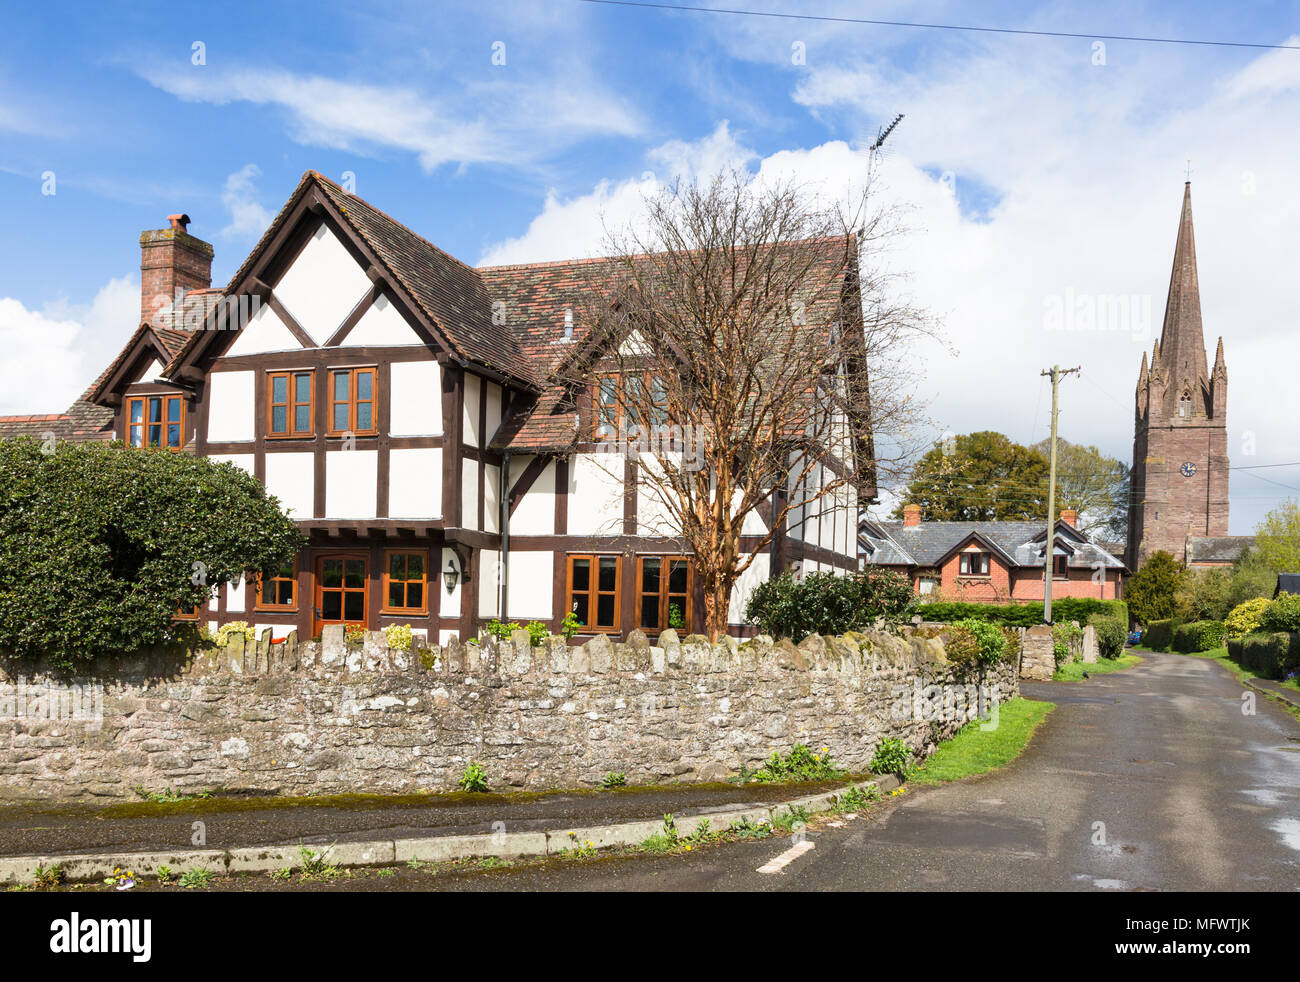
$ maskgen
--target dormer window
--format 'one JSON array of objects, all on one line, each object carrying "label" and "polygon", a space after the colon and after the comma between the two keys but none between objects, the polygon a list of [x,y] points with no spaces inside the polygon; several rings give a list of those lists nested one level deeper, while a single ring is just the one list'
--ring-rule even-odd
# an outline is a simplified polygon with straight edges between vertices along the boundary
[{"label": "dormer window", "polygon": [[183,397],[178,394],[131,397],[127,399],[127,443],[133,447],[153,447],[179,449],[183,446],[184,410]]},{"label": "dormer window", "polygon": [[641,407],[648,405],[650,410],[650,425],[664,425],[667,421],[667,391],[662,381],[655,379],[650,381],[648,391],[642,373],[601,375],[597,379],[595,393],[595,423],[598,436],[615,432],[625,420],[629,424],[640,424]]}]

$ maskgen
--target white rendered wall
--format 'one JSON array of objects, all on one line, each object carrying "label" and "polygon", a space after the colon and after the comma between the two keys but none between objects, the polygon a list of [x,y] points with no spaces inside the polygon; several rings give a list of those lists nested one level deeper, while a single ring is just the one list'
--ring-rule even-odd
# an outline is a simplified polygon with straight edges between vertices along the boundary
[{"label": "white rendered wall", "polygon": [[568,501],[568,532],[572,535],[608,535],[621,534],[623,514],[623,475],[624,457],[613,454],[578,454],[571,459]]},{"label": "white rendered wall", "polygon": [[478,572],[478,616],[483,617],[496,617],[499,609],[500,565],[500,553],[494,550],[482,550],[477,554]]},{"label": "white rendered wall", "polygon": [[243,470],[250,475],[254,475],[255,469],[255,457],[251,454],[243,454],[225,455],[216,454],[209,455],[207,459],[215,463],[224,462],[228,462]]},{"label": "white rendered wall", "polygon": [[341,346],[376,347],[417,345],[423,342],[395,306],[384,295],[380,295],[347,335]]},{"label": "white rendered wall", "polygon": [[479,529],[478,518],[478,462],[465,457],[462,461],[461,490],[461,527],[468,529]]},{"label": "white rendered wall", "polygon": [[501,467],[486,463],[485,468],[483,518],[484,531],[495,534],[500,532],[500,520],[501,496],[500,489]]},{"label": "white rendered wall", "polygon": [[448,593],[442,581],[443,572],[448,568],[448,563],[452,562],[457,570],[462,570],[462,564],[454,549],[444,547],[441,551],[441,559],[437,574],[438,594],[440,599],[439,604],[439,613],[441,618],[459,619],[461,608],[461,593],[463,585],[458,579],[452,591]]},{"label": "white rendered wall", "polygon": [[375,518],[377,493],[377,450],[342,450],[326,452],[326,493],[325,518]]},{"label": "white rendered wall", "polygon": [[495,383],[489,382],[484,385],[484,397],[486,401],[485,431],[481,436],[483,446],[489,445],[501,423],[503,399],[501,386]]},{"label": "white rendered wall", "polygon": [[274,288],[274,295],[304,331],[319,345],[323,344],[340,326],[372,287],[364,271],[329,228],[323,223]]},{"label": "white rendered wall", "polygon": [[284,322],[269,304],[261,303],[242,328],[225,354],[229,356],[235,356],[294,350],[301,350],[302,344],[292,333]]},{"label": "white rendered wall", "polygon": [[482,440],[479,431],[479,403],[482,396],[482,383],[480,378],[472,373],[466,372],[463,377],[464,381],[463,430],[463,440],[466,445],[477,448],[482,446]]},{"label": "white rendered wall", "polygon": [[207,442],[250,442],[254,440],[255,389],[255,373],[251,371],[213,372],[208,377],[209,401]]},{"label": "white rendered wall", "polygon": [[389,495],[388,512],[390,518],[440,518],[442,510],[442,450],[438,448],[398,448],[389,451]]},{"label": "white rendered wall", "polygon": [[393,362],[390,366],[390,436],[425,436],[442,435],[441,365],[433,361],[412,361],[408,362]]},{"label": "white rendered wall", "polygon": [[268,493],[278,497],[282,507],[295,521],[314,518],[314,499],[315,455],[311,452],[278,452],[265,454],[265,483]]},{"label": "white rendered wall", "polygon": [[530,619],[550,620],[553,608],[553,552],[525,552],[511,550],[508,559],[508,569],[509,587],[507,601],[509,608],[509,618],[523,622]]},{"label": "white rendered wall", "polygon": [[733,586],[728,613],[728,622],[732,625],[740,625],[744,623],[744,610],[750,594],[756,587],[770,578],[770,555],[766,553],[757,555],[751,566],[744,572]]},{"label": "white rendered wall", "polygon": [[[556,465],[552,460],[543,469],[527,493],[523,495],[510,518],[510,535],[545,535],[554,534],[555,484]],[[510,463],[511,476],[509,485],[513,488],[534,458],[530,457],[512,457]]]}]

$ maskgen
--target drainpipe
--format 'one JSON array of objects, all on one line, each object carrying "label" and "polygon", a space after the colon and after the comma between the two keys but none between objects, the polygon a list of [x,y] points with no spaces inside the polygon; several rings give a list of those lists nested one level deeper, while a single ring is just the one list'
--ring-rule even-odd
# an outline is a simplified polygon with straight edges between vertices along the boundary
[{"label": "drainpipe", "polygon": [[504,623],[508,623],[508,613],[507,609],[508,595],[509,518],[510,514],[510,451],[504,451],[503,456],[499,500],[500,513],[501,553],[499,600],[499,619]]}]

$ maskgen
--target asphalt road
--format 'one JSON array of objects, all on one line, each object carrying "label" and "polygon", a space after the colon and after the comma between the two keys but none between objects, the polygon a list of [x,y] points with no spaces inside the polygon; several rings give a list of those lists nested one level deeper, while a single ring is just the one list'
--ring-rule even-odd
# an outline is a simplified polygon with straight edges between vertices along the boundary
[{"label": "asphalt road", "polygon": [[941,787],[913,791],[866,817],[811,833],[813,846],[774,875],[755,871],[792,846],[789,838],[714,846],[684,856],[599,858],[488,872],[430,875],[406,871],[305,887],[347,890],[748,890],[1112,890],[1117,891],[1300,890],[1300,723],[1267,698],[1258,697],[1255,715],[1243,715],[1243,689],[1224,669],[1207,660],[1175,655],[1151,655],[1137,668],[1076,683],[1025,684],[1024,695],[1058,703],[1020,760],[999,772]]}]

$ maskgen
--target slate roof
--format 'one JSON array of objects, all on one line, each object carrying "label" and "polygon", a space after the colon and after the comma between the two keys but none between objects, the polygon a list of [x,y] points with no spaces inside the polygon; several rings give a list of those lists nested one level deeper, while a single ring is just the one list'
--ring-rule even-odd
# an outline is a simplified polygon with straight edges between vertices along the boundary
[{"label": "slate roof", "polygon": [[[870,563],[878,565],[903,565],[927,568],[934,567],[972,535],[976,535],[1014,567],[1043,568],[1044,561],[1041,539],[1045,536],[1044,524],[1039,522],[1008,521],[958,522],[932,521],[909,527],[900,521],[874,521],[861,523],[858,552]],[[1074,550],[1067,558],[1067,567],[1093,569],[1099,562],[1107,568],[1124,569],[1123,563],[1100,544],[1094,543],[1064,523],[1058,522],[1056,532],[1058,542]]]},{"label": "slate roof", "polygon": [[1254,536],[1227,536],[1205,537],[1188,536],[1186,540],[1186,561],[1189,565],[1199,563],[1233,563],[1247,548],[1253,548],[1256,540]]},{"label": "slate roof", "polygon": [[1279,574],[1278,583],[1275,589],[1275,597],[1282,593],[1293,594],[1300,594],[1300,573],[1291,573],[1289,574]]}]

